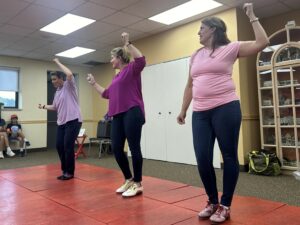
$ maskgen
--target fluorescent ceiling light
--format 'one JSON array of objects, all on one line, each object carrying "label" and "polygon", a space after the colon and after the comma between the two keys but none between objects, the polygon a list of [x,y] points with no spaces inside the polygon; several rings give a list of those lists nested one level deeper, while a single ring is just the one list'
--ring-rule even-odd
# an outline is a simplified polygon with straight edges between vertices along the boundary
[{"label": "fluorescent ceiling light", "polygon": [[92,52],[96,51],[93,49],[84,48],[80,47],[75,47],[73,48],[72,48],[63,52],[56,54],[56,56],[60,56],[70,58],[75,58],[82,55]]},{"label": "fluorescent ceiling light", "polygon": [[66,15],[60,18],[44,27],[39,30],[43,31],[58,34],[62,35],[66,35],[84,27],[94,22],[95,22],[95,20],[79,16],[71,14],[66,14]]},{"label": "fluorescent ceiling light", "polygon": [[193,16],[207,11],[220,6],[223,4],[214,1],[212,0],[192,0],[190,1],[178,6],[159,14],[149,18],[149,20],[151,20],[162,23],[168,25],[185,19]]}]

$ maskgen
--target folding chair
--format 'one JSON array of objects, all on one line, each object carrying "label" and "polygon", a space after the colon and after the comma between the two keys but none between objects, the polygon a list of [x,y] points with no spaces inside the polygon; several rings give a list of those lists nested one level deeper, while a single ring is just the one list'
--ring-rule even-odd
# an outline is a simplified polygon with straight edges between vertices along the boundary
[{"label": "folding chair", "polygon": [[77,151],[75,153],[75,158],[76,160],[81,153],[85,158],[86,156],[86,155],[84,151],[84,142],[87,136],[85,133],[85,129],[83,128],[81,128],[77,138],[75,141],[78,146]]},{"label": "folding chair", "polygon": [[[97,137],[89,138],[89,153],[90,155],[91,144],[94,143],[98,143],[99,145],[99,158],[101,158],[101,154],[103,150],[103,153],[106,149],[106,152],[111,145],[111,137],[110,133],[111,127],[111,121],[105,120],[101,120],[98,122],[97,129]],[[104,145],[104,149],[103,147]]]}]

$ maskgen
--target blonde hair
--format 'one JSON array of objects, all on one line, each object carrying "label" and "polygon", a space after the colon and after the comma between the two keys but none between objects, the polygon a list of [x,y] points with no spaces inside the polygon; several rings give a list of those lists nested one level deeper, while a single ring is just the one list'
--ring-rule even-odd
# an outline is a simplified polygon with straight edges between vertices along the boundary
[{"label": "blonde hair", "polygon": [[112,54],[113,56],[121,58],[122,62],[126,64],[128,64],[130,61],[130,55],[125,49],[121,47],[116,47],[118,48],[114,48],[111,52],[111,56]]}]

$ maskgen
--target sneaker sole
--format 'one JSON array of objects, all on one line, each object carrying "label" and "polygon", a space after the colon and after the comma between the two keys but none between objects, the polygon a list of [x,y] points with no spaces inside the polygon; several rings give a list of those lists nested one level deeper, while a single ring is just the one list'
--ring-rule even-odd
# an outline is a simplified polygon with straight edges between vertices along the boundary
[{"label": "sneaker sole", "polygon": [[135,194],[136,195],[126,196],[122,195],[122,197],[127,198],[134,197],[142,194],[143,192],[144,191],[140,191]]},{"label": "sneaker sole", "polygon": [[225,222],[230,219],[230,216],[228,217],[223,221],[221,222],[211,221],[211,225],[217,225]]}]

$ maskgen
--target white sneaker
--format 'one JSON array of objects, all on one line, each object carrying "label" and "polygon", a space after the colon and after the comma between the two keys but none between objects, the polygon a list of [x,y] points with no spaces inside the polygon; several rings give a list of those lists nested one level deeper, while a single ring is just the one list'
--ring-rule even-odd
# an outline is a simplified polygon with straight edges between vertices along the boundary
[{"label": "white sneaker", "polygon": [[9,148],[7,148],[6,154],[11,157],[15,156],[15,153]]},{"label": "white sneaker", "polygon": [[134,182],[131,180],[126,180],[124,184],[116,190],[116,193],[122,193],[126,191],[130,188],[131,184],[132,186]]},{"label": "white sneaker", "polygon": [[143,192],[143,188],[142,186],[137,184],[138,183],[134,183],[129,187],[130,188],[121,195],[124,197],[132,197],[137,195]]},{"label": "white sneaker", "polygon": [[4,159],[3,151],[0,151],[0,159]]}]

